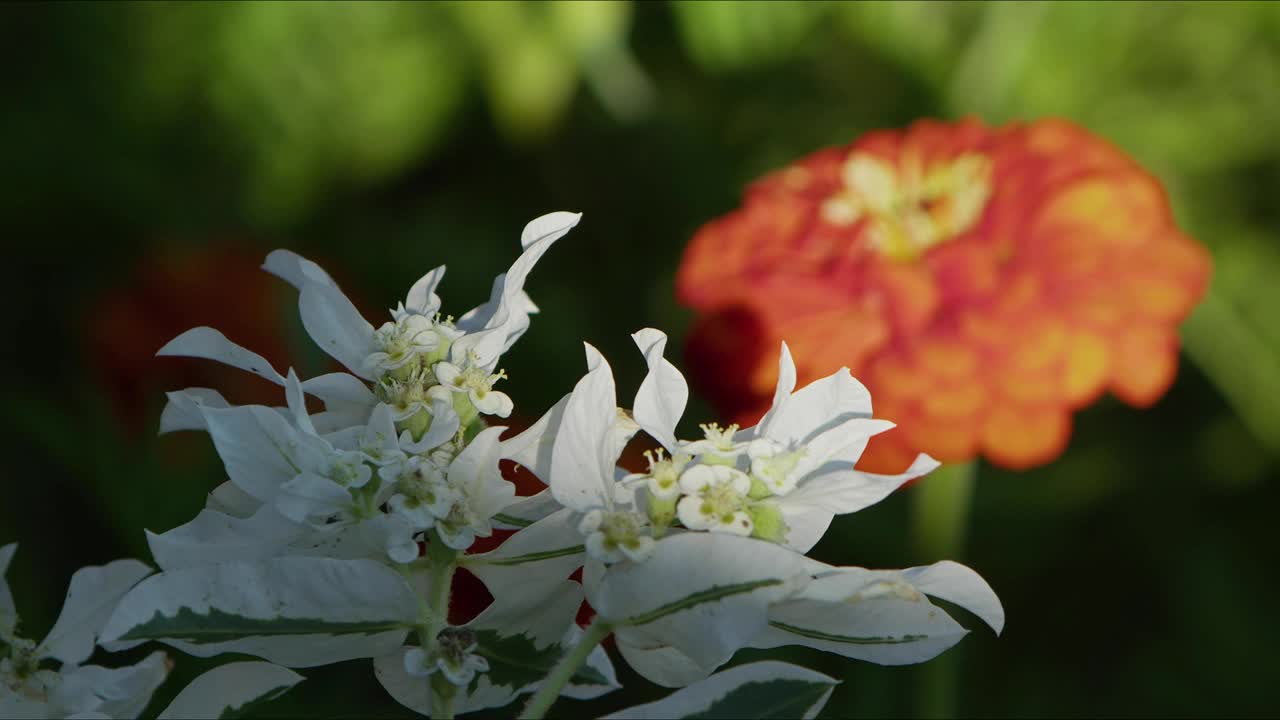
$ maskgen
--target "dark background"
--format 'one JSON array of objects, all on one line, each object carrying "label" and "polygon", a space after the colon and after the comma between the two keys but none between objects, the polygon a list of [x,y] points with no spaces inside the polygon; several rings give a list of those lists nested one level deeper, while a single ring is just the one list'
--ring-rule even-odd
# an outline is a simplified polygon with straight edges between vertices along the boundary
[{"label": "dark background", "polygon": [[[164,391],[195,385],[222,388],[233,402],[279,402],[271,386],[231,369],[151,356],[166,340],[204,323],[306,377],[330,366],[301,333],[291,290],[255,268],[270,249],[287,246],[322,263],[374,321],[428,268],[446,262],[445,311],[460,313],[486,298],[491,279],[515,258],[522,223],[552,209],[582,210],[585,219],[536,268],[528,288],[543,312],[504,362],[519,416],[533,420],[582,374],[581,340],[598,345],[613,362],[625,399],[643,375],[628,333],[649,324],[682,339],[690,315],[673,303],[672,278],[683,245],[700,224],[734,207],[745,183],[812,150],[920,118],[977,115],[990,122],[1064,115],[1119,144],[1166,182],[1180,224],[1214,253],[1215,273],[1209,296],[1184,327],[1185,351],[1177,383],[1156,407],[1140,412],[1106,398],[1079,415],[1070,448],[1056,463],[1025,473],[981,467],[966,560],[997,588],[1010,618],[1001,639],[979,626],[961,645],[961,715],[1273,715],[1280,711],[1275,671],[1280,431],[1280,245],[1280,3],[984,3],[298,4],[11,4],[0,10],[0,228],[5,236],[6,357],[0,406],[4,469],[0,541],[22,543],[9,575],[28,634],[38,638],[53,622],[69,576],[79,566],[147,553],[141,529],[164,530],[190,519],[223,473],[206,435],[155,436]],[[884,567],[911,565],[907,490],[835,525],[814,554],[828,562]],[[785,656],[845,679],[825,713],[828,717],[912,713],[915,670],[871,666],[803,650]],[[408,716],[378,688],[367,661],[319,669],[267,714]],[[568,712],[601,712],[662,694],[640,684]],[[173,653],[179,665],[152,707],[153,713],[207,663]],[[711,416],[695,401],[690,422]]]}]

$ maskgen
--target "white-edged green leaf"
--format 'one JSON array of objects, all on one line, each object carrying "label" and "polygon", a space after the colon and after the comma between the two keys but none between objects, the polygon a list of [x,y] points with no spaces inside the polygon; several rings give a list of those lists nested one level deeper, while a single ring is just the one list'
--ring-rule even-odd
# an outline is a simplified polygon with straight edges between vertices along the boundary
[{"label": "white-edged green leaf", "polygon": [[92,653],[99,633],[121,598],[142,579],[151,573],[151,568],[137,560],[125,559],[111,562],[106,565],[81,568],[72,575],[61,612],[53,627],[37,649],[40,656],[55,658],[66,664],[77,665],[87,660]]},{"label": "white-edged green leaf", "polygon": [[[929,602],[928,597],[899,571],[875,571],[858,568],[843,568],[838,571],[816,579],[797,595],[770,608],[767,628],[752,640],[751,647],[769,648],[787,645],[801,645],[883,665],[913,664],[930,659],[954,645],[968,632],[941,609]],[[939,576],[938,583],[945,583],[945,576]]]},{"label": "white-edged green leaf", "polygon": [[241,717],[251,708],[275,699],[304,679],[301,675],[281,666],[266,662],[237,662],[222,665],[204,673],[188,684],[158,716],[159,720],[198,720],[208,718],[226,718]]},{"label": "white-edged green leaf", "polygon": [[17,548],[17,543],[11,543],[0,547],[0,633],[6,633],[11,631],[16,623],[16,609],[12,595],[6,576],[8,567]]},{"label": "white-edged green leaf", "polygon": [[532,496],[518,497],[493,518],[494,526],[500,529],[517,530],[526,528],[558,511],[564,508],[555,499],[548,488]]},{"label": "white-edged green leaf", "polygon": [[207,657],[228,651],[255,655],[287,667],[306,667],[386,654],[398,646],[418,615],[417,599],[402,577],[392,569],[371,559],[342,560],[314,557],[283,557],[257,562],[232,562],[167,571],[147,579],[126,595],[102,632],[103,644],[158,640],[196,656]]},{"label": "white-edged green leaf", "polygon": [[462,556],[461,561],[464,567],[482,581],[495,598],[508,593],[519,592],[530,576],[549,579],[565,579],[583,563],[584,553],[583,539],[574,522],[574,512],[566,507],[515,533],[494,550],[481,554]]},{"label": "white-edged green leaf", "polygon": [[650,557],[643,562],[621,562],[607,569],[594,590],[588,585],[589,601],[601,616],[613,624],[620,639],[642,647],[666,645],[676,647],[706,669],[718,667],[766,627],[768,606],[794,594],[809,581],[812,562],[784,547],[765,541],[719,533],[683,533],[658,540]]},{"label": "white-edged green leaf", "polygon": [[635,706],[604,717],[616,720],[636,720],[690,718],[738,718],[742,719],[813,718],[825,705],[838,681],[826,675],[791,664],[774,661],[763,661],[738,666],[718,673],[674,693],[658,701]]}]

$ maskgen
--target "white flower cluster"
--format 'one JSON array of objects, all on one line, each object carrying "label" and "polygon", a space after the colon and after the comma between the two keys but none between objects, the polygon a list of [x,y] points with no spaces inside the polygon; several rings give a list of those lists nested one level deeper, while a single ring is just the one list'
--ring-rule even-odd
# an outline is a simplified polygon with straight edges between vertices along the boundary
[{"label": "white flower cluster", "polygon": [[[552,213],[525,226],[520,257],[495,281],[489,301],[455,319],[440,314],[443,266],[424,274],[381,327],[368,323],[320,266],[286,251],[272,252],[263,267],[297,287],[302,324],[319,346],[349,370],[301,380],[207,327],[188,330],[159,353],[209,358],[249,371],[282,386],[283,406],[232,405],[213,389],[196,388],[170,393],[160,430],[207,430],[229,477],[210,494],[204,510],[181,527],[146,536],[161,572],[148,578],[145,566],[99,605],[87,651],[64,657],[57,642],[36,646],[16,638],[0,604],[0,716],[14,701],[117,717],[105,679],[67,705],[75,665],[98,643],[115,650],[153,639],[199,657],[245,652],[270,662],[222,665],[182,692],[174,715],[220,715],[227,700],[216,688],[233,680],[244,691],[234,701],[272,696],[301,679],[288,670],[368,657],[387,692],[407,708],[437,718],[504,705],[533,692],[525,716],[542,717],[556,697],[593,698],[619,687],[611,660],[598,643],[612,633],[623,661],[656,684],[687,688],[637,714],[728,712],[711,706],[729,689],[784,673],[825,699],[834,680],[801,668],[764,663],[712,675],[740,649],[800,644],[886,665],[925,661],[953,645],[966,631],[927,598],[940,597],[970,609],[999,632],[1004,614],[993,592],[973,570],[948,562],[896,572],[834,567],[804,557],[837,515],[861,510],[938,464],[924,455],[900,476],[870,475],[853,469],[869,438],[892,425],[872,418],[869,394],[845,369],[797,391],[795,367],[784,343],[773,406],[755,427],[704,425],[697,441],[676,438],[689,393],[685,378],[663,355],[668,338],[653,328],[632,335],[649,368],[629,410],[618,407],[612,371],[602,355],[587,345],[587,375],[533,426],[508,440],[488,421],[512,414],[512,400],[494,385],[507,377],[497,361],[524,332],[536,307],[522,289],[528,273],[550,246],[578,223],[578,214]],[[449,622],[453,576],[462,567],[484,583],[494,602],[464,625]],[[514,460],[549,485],[538,495],[520,498],[499,470],[501,460]],[[640,430],[658,443],[645,472],[629,474],[616,463]],[[470,552],[497,528],[517,531],[488,553]],[[584,598],[598,615],[585,631],[575,621]],[[63,660],[60,681],[38,665],[46,656]],[[582,583],[565,579],[581,568]]]}]

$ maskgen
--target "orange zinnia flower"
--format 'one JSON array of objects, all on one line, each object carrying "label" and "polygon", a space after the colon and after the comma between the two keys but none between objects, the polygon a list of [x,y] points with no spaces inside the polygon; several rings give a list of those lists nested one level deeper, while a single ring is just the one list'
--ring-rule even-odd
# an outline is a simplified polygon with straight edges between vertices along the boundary
[{"label": "orange zinnia flower", "polygon": [[1063,120],[989,128],[973,119],[955,124],[921,120],[906,130],[873,132],[848,146],[819,151],[750,185],[740,208],[701,227],[688,247],[676,278],[679,299],[699,312],[686,349],[695,380],[722,412],[749,423],[768,407],[775,379],[778,340],[791,344],[803,384],[845,365],[871,389],[879,415],[900,424],[869,447],[861,466],[884,471],[901,470],[920,449],[946,462],[966,461],[979,455],[1008,468],[1025,468],[1052,460],[1063,450],[1070,434],[1072,411],[1092,403],[1105,389],[1136,407],[1155,403],[1174,379],[1178,349],[1177,326],[1204,293],[1211,264],[1205,249],[1177,229],[1160,183],[1112,145]]}]

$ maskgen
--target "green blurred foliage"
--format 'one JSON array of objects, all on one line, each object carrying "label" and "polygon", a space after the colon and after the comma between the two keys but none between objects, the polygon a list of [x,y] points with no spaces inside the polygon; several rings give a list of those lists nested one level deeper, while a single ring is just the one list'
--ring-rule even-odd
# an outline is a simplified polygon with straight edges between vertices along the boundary
[{"label": "green blurred foliage", "polygon": [[[163,530],[191,518],[222,472],[204,436],[153,437],[163,393],[188,377],[149,355],[176,331],[209,322],[235,333],[279,326],[287,362],[309,375],[330,367],[303,335],[287,291],[269,308],[246,305],[251,289],[229,279],[218,297],[188,297],[182,267],[199,269],[201,253],[232,245],[257,258],[273,247],[292,247],[327,266],[372,320],[427,268],[446,262],[445,310],[457,314],[486,298],[492,277],[514,258],[522,222],[551,209],[584,210],[584,222],[536,269],[529,288],[543,312],[505,361],[518,409],[532,420],[582,373],[581,340],[593,342],[612,358],[625,396],[643,374],[627,333],[650,324],[681,337],[689,318],[672,300],[672,275],[684,243],[701,223],[735,206],[744,183],[809,151],[919,118],[978,114],[990,122],[1063,115],[1118,143],[1164,180],[1182,226],[1212,249],[1216,269],[1210,296],[1184,327],[1188,359],[1167,398],[1145,412],[1106,399],[1078,416],[1070,449],[1058,462],[1020,475],[981,467],[967,557],[1000,592],[1011,620],[1002,639],[978,629],[960,646],[962,715],[1274,715],[1280,708],[1268,658],[1280,637],[1269,603],[1280,590],[1273,515],[1280,499],[1280,325],[1271,319],[1280,302],[1280,211],[1280,3],[684,2],[667,3],[145,3],[9,5],[1,9],[0,224],[6,234],[9,357],[0,399],[8,491],[0,503],[0,542],[22,542],[11,574],[26,624],[35,635],[51,624],[69,574],[78,566],[147,552],[141,529]],[[828,562],[886,567],[909,565],[909,490],[836,525],[817,551]],[[772,653],[845,678],[826,716],[900,715],[913,709],[914,670],[868,666],[801,650]],[[304,672],[310,679],[268,713],[319,717],[408,715],[379,690],[366,662]],[[639,683],[626,693],[564,708],[586,714],[658,697],[662,691]],[[161,701],[209,663],[182,657]],[[208,369],[198,382],[225,387],[235,374]],[[696,398],[690,422],[709,417]]]}]

